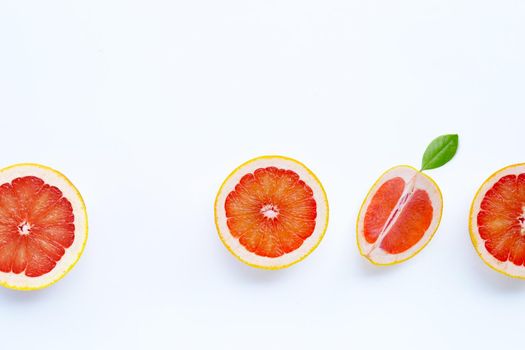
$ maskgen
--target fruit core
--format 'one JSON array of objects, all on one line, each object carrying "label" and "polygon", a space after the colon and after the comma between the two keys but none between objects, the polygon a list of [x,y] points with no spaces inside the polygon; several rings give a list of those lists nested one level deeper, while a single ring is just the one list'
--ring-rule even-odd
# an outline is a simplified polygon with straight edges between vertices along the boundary
[{"label": "fruit core", "polygon": [[261,209],[261,213],[265,218],[270,219],[275,219],[277,218],[279,214],[279,210],[277,206],[272,204],[265,204]]},{"label": "fruit core", "polygon": [[19,234],[23,236],[25,235],[29,235],[31,229],[31,225],[26,221],[24,221],[18,226],[18,230]]}]

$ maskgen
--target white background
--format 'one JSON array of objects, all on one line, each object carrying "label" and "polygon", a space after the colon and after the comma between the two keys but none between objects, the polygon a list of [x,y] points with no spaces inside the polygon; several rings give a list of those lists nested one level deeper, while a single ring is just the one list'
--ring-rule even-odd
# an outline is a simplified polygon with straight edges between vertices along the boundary
[{"label": "white background", "polygon": [[[270,0],[114,1],[1,1],[0,6],[0,144],[2,166],[26,161],[43,163],[61,170],[77,185],[87,202],[91,231],[86,251],[75,269],[58,284],[37,293],[0,289],[0,341],[2,349],[382,349],[522,348],[525,316],[525,282],[494,273],[477,256],[468,237],[468,208],[478,185],[496,169],[525,159],[525,2],[519,0],[479,1]],[[330,225],[322,244],[309,258],[285,271],[255,270],[236,261],[220,243],[213,222],[213,201],[219,185],[233,168],[254,156],[278,153],[302,160],[319,176],[327,191],[331,207]],[[442,225],[430,245],[411,261],[394,267],[376,268],[359,256],[355,242],[355,223],[358,209],[369,187],[386,168],[405,163],[418,166],[425,147],[436,135],[459,132],[461,147],[455,159],[443,168],[428,172],[440,185],[445,199]]]}]

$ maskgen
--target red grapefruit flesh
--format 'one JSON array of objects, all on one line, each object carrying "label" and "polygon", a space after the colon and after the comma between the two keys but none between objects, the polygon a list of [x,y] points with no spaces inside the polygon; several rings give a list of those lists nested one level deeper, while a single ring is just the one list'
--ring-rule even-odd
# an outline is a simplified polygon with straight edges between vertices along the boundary
[{"label": "red grapefruit flesh", "polygon": [[295,160],[278,156],[269,156],[254,159],[242,165],[229,176],[219,191],[215,206],[215,218],[219,234],[226,247],[238,258],[251,266],[272,269],[286,267],[302,259],[316,247],[325,232],[328,216],[328,206],[322,186],[312,173],[303,165]]},{"label": "red grapefruit flesh", "polygon": [[228,228],[234,237],[238,238],[241,244],[248,250],[258,255],[274,258],[291,252],[300,247],[305,240],[312,235],[316,224],[316,205],[311,188],[303,182],[295,172],[274,167],[259,168],[253,173],[244,175],[233,191],[228,194],[225,205]]},{"label": "red grapefruit flesh", "polygon": [[442,207],[442,198],[438,187],[429,177],[409,166],[400,166],[389,170],[381,176],[371,189],[364,202],[359,214],[357,226],[357,240],[361,254],[375,264],[385,265],[397,263],[408,259],[416,254],[430,241],[440,222]]},{"label": "red grapefruit flesh", "polygon": [[525,164],[518,164],[501,169],[484,182],[475,197],[472,204],[469,224],[472,241],[479,255],[489,266],[498,271],[514,277],[525,278]]},{"label": "red grapefruit flesh", "polygon": [[22,164],[0,170],[0,285],[16,289],[39,289],[51,284],[62,277],[78,259],[85,242],[87,226],[84,205],[77,191],[63,175],[47,167],[31,164]]},{"label": "red grapefruit flesh", "polygon": [[395,208],[405,188],[405,181],[400,177],[395,177],[382,184],[372,198],[364,219],[364,235],[367,242],[373,244],[378,238],[382,230]]}]

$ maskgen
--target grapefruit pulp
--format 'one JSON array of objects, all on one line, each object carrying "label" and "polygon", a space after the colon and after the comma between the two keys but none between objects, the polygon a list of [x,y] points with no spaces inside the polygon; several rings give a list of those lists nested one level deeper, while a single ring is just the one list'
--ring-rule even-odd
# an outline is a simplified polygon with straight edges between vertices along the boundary
[{"label": "grapefruit pulp", "polygon": [[374,184],[365,199],[360,210],[357,221],[357,241],[360,254],[376,265],[389,265],[404,261],[414,256],[429,242],[439,225],[441,218],[443,202],[440,190],[434,181],[426,175],[410,166],[399,166],[386,171]]},{"label": "grapefruit pulp", "polygon": [[269,269],[278,269],[287,267],[303,259],[315,249],[324,235],[328,222],[328,204],[325,192],[320,182],[308,168],[296,160],[280,156],[263,156],[249,161],[241,165],[229,175],[220,188],[215,201],[215,223],[221,240],[229,251],[241,261],[253,267]]},{"label": "grapefruit pulp", "polygon": [[475,196],[471,206],[469,221],[469,229],[472,242],[478,254],[487,265],[497,271],[512,277],[525,278],[525,163],[512,165],[499,170],[488,178],[482,185]]},{"label": "grapefruit pulp", "polygon": [[0,285],[13,289],[28,290],[39,289],[49,286],[63,277],[76,263],[83,251],[87,237],[87,217],[84,203],[79,193],[70,181],[62,174],[50,168],[36,164],[18,164],[0,170]]}]

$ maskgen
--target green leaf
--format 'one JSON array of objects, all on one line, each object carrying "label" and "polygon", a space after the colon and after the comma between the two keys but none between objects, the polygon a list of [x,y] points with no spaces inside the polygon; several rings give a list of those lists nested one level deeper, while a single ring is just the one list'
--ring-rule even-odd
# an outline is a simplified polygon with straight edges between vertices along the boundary
[{"label": "green leaf", "polygon": [[450,134],[448,135],[443,135],[438,137],[431,142],[427,148],[423,156],[422,162],[421,171],[425,170],[434,169],[442,166],[448,162],[453,158],[456,153],[458,147],[459,139],[457,134]]}]

